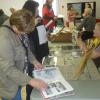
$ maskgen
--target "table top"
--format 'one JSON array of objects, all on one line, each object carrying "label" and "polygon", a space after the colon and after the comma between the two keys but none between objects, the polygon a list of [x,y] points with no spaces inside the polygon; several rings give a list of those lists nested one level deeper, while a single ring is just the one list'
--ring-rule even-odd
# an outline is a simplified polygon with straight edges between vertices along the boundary
[{"label": "table top", "polygon": [[[78,67],[82,58],[81,54],[81,50],[76,46],[72,45],[74,44],[54,43],[49,43],[50,51],[50,55],[54,57],[55,58],[51,59],[53,57],[49,57],[51,58],[46,61],[44,65],[57,65],[59,68],[62,74],[66,80],[76,80],[73,76],[74,72],[76,68],[77,67]],[[91,59],[90,59],[86,65],[84,72],[83,72],[79,78],[79,80],[100,80],[100,74],[97,69],[95,65]]]},{"label": "table top", "polygon": [[[72,76],[73,72],[80,62],[81,56],[81,55],[80,53],[78,57],[77,55],[77,57],[73,55],[73,52],[77,52],[79,49],[73,45],[71,44],[54,43],[50,43],[49,45],[50,49],[50,55],[53,56],[55,56],[53,57],[57,59],[55,60],[50,60],[51,58],[46,62],[47,64],[52,65],[52,64],[55,65],[55,63],[56,63],[65,79],[66,80],[69,82],[74,89],[75,91],[75,95],[71,96],[61,97],[63,98],[55,99],[56,100],[100,100],[100,75],[95,65],[91,59],[88,62],[83,73],[81,75],[79,79],[80,80],[75,80]],[[34,89],[32,92],[31,96],[31,100],[43,100],[39,92],[39,91]]]},{"label": "table top", "polygon": [[[84,81],[80,80],[81,81],[67,81],[72,85],[73,89],[74,87],[75,95],[70,96],[66,96],[59,98],[53,100],[100,100],[100,81],[99,80],[91,81],[93,80],[88,80]],[[31,100],[43,100],[42,96],[40,95],[39,91],[34,89],[32,92],[31,96]]]}]

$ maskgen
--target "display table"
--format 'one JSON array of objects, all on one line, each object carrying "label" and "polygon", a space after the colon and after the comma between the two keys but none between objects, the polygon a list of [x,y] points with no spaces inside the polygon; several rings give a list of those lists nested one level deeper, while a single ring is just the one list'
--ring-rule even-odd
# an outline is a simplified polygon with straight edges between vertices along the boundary
[{"label": "display table", "polygon": [[[73,55],[73,52],[78,52],[79,49],[72,44],[62,43],[54,43],[50,42],[49,45],[50,51],[50,55],[53,56],[57,57],[57,61],[56,63],[58,64],[56,64],[59,68],[62,74],[67,81],[68,79],[68,81],[74,89],[75,91],[75,95],[73,96],[67,96],[62,98],[56,99],[54,100],[100,100],[100,74],[96,68],[96,67],[92,60],[90,59],[87,64],[85,70],[81,75],[79,79],[80,80],[75,80],[73,77],[73,73],[75,69],[79,64],[80,63],[81,55],[77,57],[78,56]],[[34,89],[32,92],[31,96],[31,100],[43,100],[39,91]],[[51,62],[48,62],[48,65],[55,63],[51,60]]]},{"label": "display table", "polygon": [[[57,59],[58,60],[54,62],[54,60],[53,62],[50,58],[50,61],[47,61],[47,65],[57,65],[59,68],[62,74],[66,80],[76,80],[73,76],[74,73],[77,66],[78,67],[79,65],[81,60],[80,49],[79,49],[75,46],[73,44],[65,43],[49,43],[50,53],[50,55],[56,57]],[[95,65],[92,60],[91,58],[87,63],[84,71],[79,78],[79,80],[100,80],[100,74],[97,69]],[[78,54],[80,55],[73,55],[75,54],[79,53]],[[54,64],[55,62],[56,62],[56,64]],[[46,66],[46,63],[45,64]]]},{"label": "display table", "polygon": [[[54,100],[100,100],[100,81],[96,81],[98,80],[94,81],[68,81],[72,86],[73,87],[75,91],[75,95],[71,96],[68,96],[62,97],[58,99],[58,98]],[[41,96],[39,91],[34,89],[32,92],[31,96],[31,100],[43,100],[43,98]]]}]

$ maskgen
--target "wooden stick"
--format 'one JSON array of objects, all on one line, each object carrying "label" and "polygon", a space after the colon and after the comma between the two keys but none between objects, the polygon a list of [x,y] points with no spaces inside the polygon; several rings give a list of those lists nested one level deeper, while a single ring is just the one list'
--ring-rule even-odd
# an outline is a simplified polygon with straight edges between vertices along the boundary
[{"label": "wooden stick", "polygon": [[82,72],[83,72],[88,61],[91,56],[92,52],[95,47],[92,45],[90,43],[88,47],[91,49],[87,49],[89,50],[85,52],[80,62],[79,66],[75,69],[74,76],[75,79],[79,79],[80,76]]},{"label": "wooden stick", "polygon": [[[84,70],[87,63],[89,59],[90,58],[94,48],[96,48],[96,44],[95,46],[91,40],[90,39],[87,43],[87,45],[88,51],[86,51],[81,59],[79,66],[75,69],[74,76],[75,79],[79,79],[79,77]],[[97,45],[98,45],[98,44],[97,43]]]}]

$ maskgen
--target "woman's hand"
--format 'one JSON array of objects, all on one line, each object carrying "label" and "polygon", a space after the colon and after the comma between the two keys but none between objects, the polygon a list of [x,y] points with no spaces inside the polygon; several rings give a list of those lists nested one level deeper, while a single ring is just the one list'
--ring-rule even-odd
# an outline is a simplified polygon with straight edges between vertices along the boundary
[{"label": "woman's hand", "polygon": [[36,60],[33,62],[33,63],[36,69],[38,69],[38,70],[43,68],[44,67],[41,63]]},{"label": "woman's hand", "polygon": [[40,90],[46,89],[48,85],[42,80],[33,78],[33,79],[30,80],[29,85],[31,85],[31,86],[36,88]]}]

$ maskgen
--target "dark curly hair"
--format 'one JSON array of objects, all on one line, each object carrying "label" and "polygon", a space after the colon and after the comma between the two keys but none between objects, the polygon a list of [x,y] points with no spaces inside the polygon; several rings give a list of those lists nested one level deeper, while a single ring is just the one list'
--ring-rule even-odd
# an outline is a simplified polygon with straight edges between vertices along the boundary
[{"label": "dark curly hair", "polygon": [[36,8],[37,7],[39,6],[39,3],[35,1],[31,0],[27,0],[29,1],[26,1],[23,7],[23,9],[27,9],[27,10],[31,11],[31,12],[34,17]]}]

